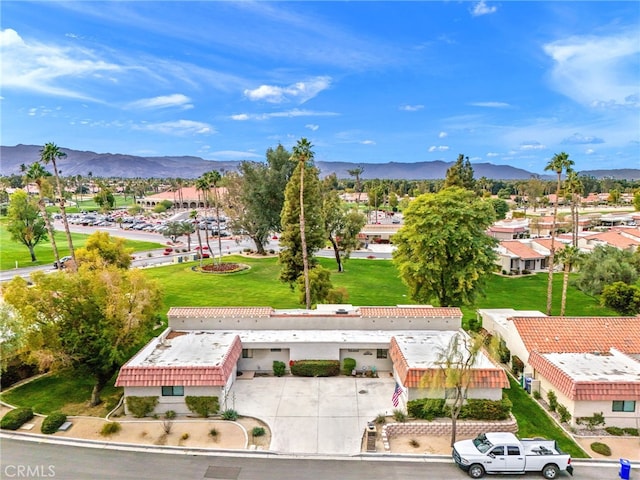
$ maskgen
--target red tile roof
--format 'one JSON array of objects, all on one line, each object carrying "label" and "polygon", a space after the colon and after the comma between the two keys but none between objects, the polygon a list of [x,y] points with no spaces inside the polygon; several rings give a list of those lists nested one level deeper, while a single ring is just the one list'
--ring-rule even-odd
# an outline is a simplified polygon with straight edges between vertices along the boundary
[{"label": "red tile roof", "polygon": [[553,363],[543,355],[533,351],[528,361],[539,375],[551,383],[557,390],[561,392],[570,399],[576,401],[594,401],[635,400],[640,398],[640,382],[604,381],[577,381],[571,378],[569,374]]},{"label": "red tile roof", "polygon": [[530,353],[536,351],[540,353],[561,353],[608,352],[612,347],[626,354],[640,354],[640,317],[513,317],[512,320],[526,348]]},{"label": "red tile roof", "polygon": [[545,258],[545,256],[538,252],[534,250],[523,242],[508,240],[510,241],[501,241],[500,245],[511,253],[522,259],[532,259]]},{"label": "red tile roof", "polygon": [[171,307],[167,314],[168,317],[181,318],[206,318],[251,317],[269,317],[275,310],[270,307]]},{"label": "red tile roof", "polygon": [[363,317],[375,318],[398,317],[427,318],[440,317],[447,317],[462,318],[462,311],[457,307],[445,307],[413,306],[403,307],[365,306],[358,309]]},{"label": "red tile roof", "polygon": [[[549,238],[540,238],[532,240],[532,243],[535,243],[550,251],[551,247],[551,239]],[[563,242],[560,241],[556,238],[554,242],[554,246],[555,252],[556,252],[562,249],[566,246]]]},{"label": "red tile roof", "polygon": [[640,245],[640,240],[634,239],[624,235],[618,231],[607,231],[589,237],[588,242],[594,241],[598,241],[605,242],[609,245],[613,246],[617,248],[624,249],[629,248]]},{"label": "red tile roof", "polygon": [[225,386],[233,370],[242,351],[242,347],[239,337],[236,337],[219,365],[175,366],[152,366],[148,365],[140,366],[130,366],[129,362],[122,367],[116,381],[115,385],[125,387],[174,386]]}]

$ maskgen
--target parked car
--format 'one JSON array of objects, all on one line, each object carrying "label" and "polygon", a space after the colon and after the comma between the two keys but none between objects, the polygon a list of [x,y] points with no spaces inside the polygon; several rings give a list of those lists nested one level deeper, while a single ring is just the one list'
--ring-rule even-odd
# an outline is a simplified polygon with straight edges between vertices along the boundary
[{"label": "parked car", "polygon": [[492,474],[496,473],[505,474],[523,474],[529,472],[540,472],[545,479],[556,479],[561,471],[566,471],[572,475],[571,456],[563,453],[557,446],[555,440],[535,439],[518,439],[514,434],[505,432],[490,432],[478,435],[475,439],[459,441],[454,444],[452,456],[456,464],[472,478],[482,478],[485,473]]},{"label": "parked car", "polygon": [[72,257],[70,256],[65,256],[61,258],[60,257],[59,264],[57,261],[53,263],[53,267],[57,269],[59,268],[62,269],[64,268],[66,262],[72,259]]}]

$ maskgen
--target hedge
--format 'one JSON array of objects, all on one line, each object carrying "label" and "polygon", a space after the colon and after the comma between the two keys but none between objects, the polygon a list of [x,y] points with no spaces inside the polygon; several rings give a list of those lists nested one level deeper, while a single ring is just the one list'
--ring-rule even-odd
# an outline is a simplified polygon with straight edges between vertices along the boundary
[{"label": "hedge", "polygon": [[158,402],[158,396],[146,396],[142,397],[136,396],[130,396],[126,398],[126,402],[128,409],[136,418],[140,418],[144,417],[153,412]]},{"label": "hedge", "polygon": [[13,410],[12,410],[5,414],[0,421],[0,429],[15,430],[19,429],[23,424],[32,419],[34,415],[32,408],[18,408]]},{"label": "hedge", "polygon": [[217,413],[219,409],[219,404],[218,397],[214,396],[185,396],[185,402],[190,411],[197,414],[202,417],[207,418],[211,414]]},{"label": "hedge", "polygon": [[52,434],[58,431],[59,427],[67,421],[67,416],[63,413],[58,412],[54,412],[46,417],[43,421],[41,427],[41,432],[45,434]]},{"label": "hedge", "polygon": [[340,373],[340,362],[337,360],[299,360],[291,363],[291,371],[292,375],[306,377],[321,377],[338,376]]},{"label": "hedge", "polygon": [[346,375],[351,375],[353,371],[356,367],[356,360],[352,358],[348,357],[343,359],[343,373]]},{"label": "hedge", "polygon": [[432,420],[435,418],[444,416],[445,399],[437,399],[423,398],[408,401],[407,406],[407,411],[410,417],[428,420]]},{"label": "hedge", "polygon": [[[510,400],[506,398],[499,401],[479,399],[468,399],[466,403],[462,408],[459,415],[459,419],[478,420],[505,420],[509,418],[512,405]],[[445,404],[445,399],[437,399],[424,398],[420,399],[410,400],[407,404],[407,411],[410,416],[414,418],[429,420],[439,417],[445,417],[450,416],[450,410]]]}]

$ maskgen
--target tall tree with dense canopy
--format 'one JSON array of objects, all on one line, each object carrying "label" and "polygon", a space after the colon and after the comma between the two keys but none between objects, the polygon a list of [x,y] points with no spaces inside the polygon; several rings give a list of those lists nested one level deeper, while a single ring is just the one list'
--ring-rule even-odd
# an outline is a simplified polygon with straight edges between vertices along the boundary
[{"label": "tall tree with dense canopy", "polygon": [[158,287],[137,269],[125,270],[112,267],[101,269],[92,269],[81,265],[77,272],[71,275],[64,272],[49,274],[37,271],[31,275],[32,286],[22,277],[15,277],[3,290],[4,299],[17,313],[24,335],[24,347],[30,359],[36,362],[42,370],[54,370],[60,368],[69,367],[92,374],[95,382],[91,397],[91,405],[100,404],[100,392],[116,371],[149,336],[155,323],[162,300]]},{"label": "tall tree with dense canopy", "polygon": [[557,175],[556,200],[554,203],[554,207],[551,233],[551,242],[549,260],[546,315],[551,315],[552,305],[553,281],[553,276],[555,265],[555,242],[558,206],[560,197],[562,173],[570,169],[574,163],[564,151],[558,154],[555,154],[545,167],[545,171],[554,171]]},{"label": "tall tree with dense canopy", "polygon": [[447,170],[444,184],[444,188],[453,187],[458,187],[473,191],[475,187],[474,172],[468,157],[466,157],[462,154],[459,154],[457,161]]},{"label": "tall tree with dense canopy", "polygon": [[640,287],[633,285],[629,285],[623,282],[614,282],[613,284],[606,286],[603,290],[601,297],[601,301],[602,305],[611,308],[621,315],[626,315],[630,316],[640,314]]},{"label": "tall tree with dense canopy", "polygon": [[621,250],[606,244],[605,246],[598,246],[588,255],[584,259],[581,265],[576,284],[579,289],[588,294],[593,296],[601,294],[605,287],[616,282],[623,282],[627,284],[633,284],[637,281],[639,274],[637,260],[637,252],[635,255],[629,251],[625,250]]},{"label": "tall tree with dense canopy", "polygon": [[46,210],[45,197],[52,192],[51,186],[47,180],[51,175],[39,162],[35,162],[29,166],[26,175],[27,180],[35,183],[38,187],[38,202],[37,204],[40,211],[40,215],[44,219],[54,256],[55,261],[59,266],[60,258],[55,237],[55,231],[49,214]]},{"label": "tall tree with dense canopy", "polygon": [[39,242],[47,240],[47,231],[44,219],[39,214],[37,202],[30,198],[26,191],[22,190],[18,190],[10,196],[10,201],[7,213],[8,219],[8,229],[12,240],[23,244],[28,248],[32,262],[36,262],[35,247]]},{"label": "tall tree with dense canopy", "polygon": [[[40,152],[40,161],[46,165],[51,163],[56,181],[58,204],[62,218],[65,231],[67,238],[70,254],[73,260],[74,264],[76,263],[74,246],[66,213],[65,202],[65,194],[60,177],[57,162],[59,160],[66,157],[66,153],[62,152],[58,146],[51,142],[44,145]],[[89,176],[91,177],[91,172],[89,172]]]},{"label": "tall tree with dense canopy", "polygon": [[408,286],[411,299],[421,303],[431,303],[435,298],[440,306],[458,306],[472,302],[483,287],[487,278],[496,269],[494,248],[498,241],[484,233],[494,220],[494,211],[490,203],[477,197],[474,192],[452,186],[435,194],[428,193],[417,197],[405,211],[404,225],[392,239],[397,248],[393,255],[393,260],[404,283]]},{"label": "tall tree with dense canopy", "polygon": [[111,237],[108,232],[97,230],[87,238],[85,246],[77,250],[76,254],[78,265],[85,265],[92,269],[101,269],[111,266],[122,269],[128,269],[131,265],[131,256],[133,249],[125,248],[125,240],[120,237]]},{"label": "tall tree with dense canopy", "polygon": [[281,250],[279,256],[281,266],[280,277],[281,281],[289,283],[293,289],[299,276],[304,275],[307,309],[311,306],[309,278],[309,269],[317,263],[312,254],[324,245],[325,237],[322,209],[321,189],[318,170],[313,164],[313,158],[312,145],[303,137],[294,148],[292,158],[296,163],[296,167],[286,187],[284,204],[281,216],[282,231],[280,239]]}]

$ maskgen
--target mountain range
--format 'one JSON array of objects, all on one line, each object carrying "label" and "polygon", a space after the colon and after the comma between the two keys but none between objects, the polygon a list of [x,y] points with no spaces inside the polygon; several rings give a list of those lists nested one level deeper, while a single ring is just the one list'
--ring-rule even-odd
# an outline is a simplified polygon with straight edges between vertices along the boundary
[{"label": "mountain range", "polygon": [[[60,148],[67,156],[56,163],[63,176],[88,175],[98,178],[116,177],[125,178],[196,178],[208,171],[215,170],[222,172],[236,170],[241,161],[215,161],[193,156],[170,156],[146,157],[123,154],[99,153]],[[454,162],[437,161],[421,162],[356,163],[316,161],[322,177],[334,173],[341,179],[353,177],[347,172],[357,167],[362,167],[361,179],[404,179],[409,180],[444,179],[447,170]],[[21,165],[27,166],[39,159],[41,146],[20,144],[15,146],[0,146],[0,175],[21,174]],[[496,180],[509,180],[528,179],[536,174],[525,170],[505,165],[497,165],[489,163],[472,163],[475,178],[485,177]],[[578,173],[601,178],[610,178],[631,180],[640,179],[640,169],[621,169],[582,171]],[[540,176],[544,179],[552,179],[556,176]]]}]

